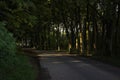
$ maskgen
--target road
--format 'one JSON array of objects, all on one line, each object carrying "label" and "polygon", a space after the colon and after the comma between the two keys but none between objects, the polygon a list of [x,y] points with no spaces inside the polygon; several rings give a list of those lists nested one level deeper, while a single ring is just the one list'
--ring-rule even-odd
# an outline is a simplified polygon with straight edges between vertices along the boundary
[{"label": "road", "polygon": [[48,78],[42,80],[120,80],[120,68],[115,67],[92,60],[85,58],[81,57],[77,58],[79,57],[70,57],[70,56],[66,54],[67,55],[62,54],[62,56],[59,52],[58,54],[52,53],[46,54],[48,53],[44,53],[38,56],[42,57],[40,58],[40,62],[41,66],[45,69],[44,73],[47,75],[43,77],[46,78],[44,77],[48,77]]}]

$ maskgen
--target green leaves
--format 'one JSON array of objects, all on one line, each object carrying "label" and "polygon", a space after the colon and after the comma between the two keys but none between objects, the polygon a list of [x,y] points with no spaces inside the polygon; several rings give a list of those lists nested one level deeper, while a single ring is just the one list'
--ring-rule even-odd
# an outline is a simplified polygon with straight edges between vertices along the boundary
[{"label": "green leaves", "polygon": [[5,23],[4,22],[0,22],[0,80],[19,80],[17,79],[22,80],[34,80],[36,76],[34,75],[36,75],[35,72],[32,67],[29,63],[28,59],[26,59],[28,58],[19,54],[17,54],[16,47],[15,39],[13,38],[12,34],[7,31],[4,26],[5,26]]},{"label": "green leaves", "polygon": [[15,41],[12,37],[12,34],[7,32],[7,31],[4,27],[5,23],[1,22],[0,25],[0,51],[7,53],[15,53],[16,49],[15,51],[16,48]]},{"label": "green leaves", "polygon": [[7,0],[9,1],[6,0],[4,1],[0,1],[0,15],[1,13],[0,17],[1,21],[7,21],[10,26],[14,27],[12,28],[19,27],[20,27],[22,23],[27,23],[29,26],[31,24],[32,26],[32,22],[33,24],[35,20],[32,18],[31,20],[31,17],[35,16],[30,13],[35,9],[35,7],[34,3],[29,0],[25,1],[27,0]]}]

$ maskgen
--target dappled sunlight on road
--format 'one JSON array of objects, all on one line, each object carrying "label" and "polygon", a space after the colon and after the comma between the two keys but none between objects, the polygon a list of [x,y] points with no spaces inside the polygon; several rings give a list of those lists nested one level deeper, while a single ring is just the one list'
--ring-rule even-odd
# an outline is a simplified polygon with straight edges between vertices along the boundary
[{"label": "dappled sunlight on road", "polygon": [[38,56],[42,56],[40,57],[45,56],[52,56],[50,57],[57,56],[77,56],[77,54],[70,54],[66,53],[66,54],[59,53],[55,54],[56,53],[49,53],[51,54],[47,53],[44,53],[36,55]]},{"label": "dappled sunlight on road", "polygon": [[55,62],[51,62],[51,63],[56,64],[61,64],[65,62],[56,61]]},{"label": "dappled sunlight on road", "polygon": [[83,62],[78,60],[74,60],[70,62],[75,63],[76,63]]},{"label": "dappled sunlight on road", "polygon": [[61,61],[56,61],[50,62],[53,64],[59,64],[72,63],[79,63],[83,61],[73,60],[73,61],[69,61],[65,62]]},{"label": "dappled sunlight on road", "polygon": [[[72,63],[82,63],[83,61],[75,59],[76,60],[65,60],[67,61],[58,60],[56,60],[63,57],[67,57],[64,55],[57,56],[59,55],[56,56],[55,54],[54,56],[57,57],[55,61],[53,56],[49,56],[47,55],[48,56],[43,56],[39,59],[44,60],[48,62],[50,63],[48,64],[59,64]],[[73,59],[74,59],[74,58],[73,57]]]}]

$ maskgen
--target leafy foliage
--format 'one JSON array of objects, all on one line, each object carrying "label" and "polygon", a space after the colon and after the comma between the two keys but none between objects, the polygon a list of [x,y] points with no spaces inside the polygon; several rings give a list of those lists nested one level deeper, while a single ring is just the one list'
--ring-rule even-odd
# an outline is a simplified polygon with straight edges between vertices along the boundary
[{"label": "leafy foliage", "polygon": [[14,37],[15,37],[18,44],[19,45],[23,47],[33,47],[41,49],[56,49],[62,45],[61,48],[65,47],[69,45],[69,50],[73,51],[74,53],[74,49],[77,53],[81,53],[81,55],[85,55],[90,54],[101,56],[108,56],[119,55],[120,49],[119,51],[120,45],[120,36],[119,32],[120,28],[120,1],[118,0],[113,0],[115,1],[109,0],[13,0],[1,0],[0,3],[0,20],[6,22],[6,28],[13,33]]},{"label": "leafy foliage", "polygon": [[7,31],[4,27],[4,23],[0,23],[0,80],[19,80],[17,79],[22,80],[34,80],[35,78],[35,72],[32,67],[29,63],[28,59],[26,59],[28,58],[22,55],[16,54],[17,53],[16,48],[16,46],[14,38],[13,39],[12,34]]},{"label": "leafy foliage", "polygon": [[15,53],[16,51],[16,47],[14,38],[12,38],[12,34],[11,33],[7,33],[9,32],[2,26],[6,25],[4,23],[0,23],[0,52],[4,52],[8,54],[11,53]]}]

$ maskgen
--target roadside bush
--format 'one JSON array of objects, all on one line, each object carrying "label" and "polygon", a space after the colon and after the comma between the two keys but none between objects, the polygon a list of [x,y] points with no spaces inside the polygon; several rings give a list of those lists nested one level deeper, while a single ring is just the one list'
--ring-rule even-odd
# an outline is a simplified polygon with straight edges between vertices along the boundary
[{"label": "roadside bush", "polygon": [[26,56],[21,55],[19,54],[15,54],[17,53],[16,46],[14,38],[13,38],[11,33],[10,33],[4,28],[4,24],[2,23],[0,23],[0,80],[35,80],[35,72],[33,68],[30,64]]}]

